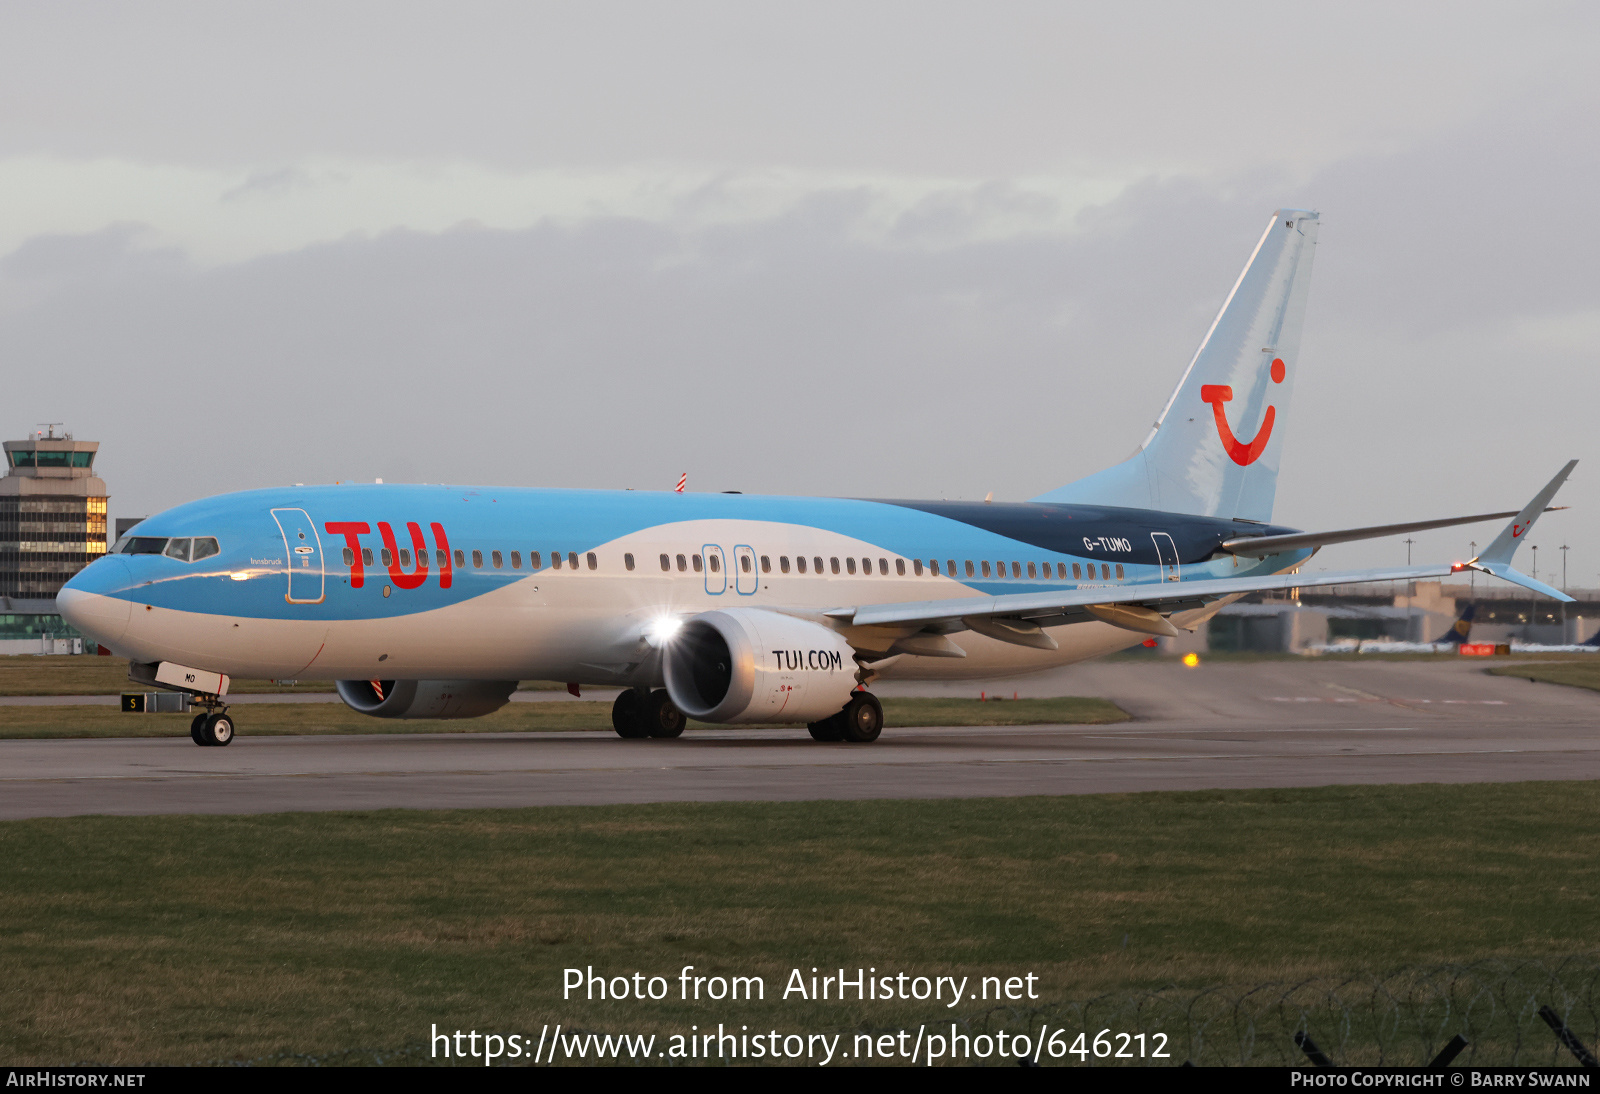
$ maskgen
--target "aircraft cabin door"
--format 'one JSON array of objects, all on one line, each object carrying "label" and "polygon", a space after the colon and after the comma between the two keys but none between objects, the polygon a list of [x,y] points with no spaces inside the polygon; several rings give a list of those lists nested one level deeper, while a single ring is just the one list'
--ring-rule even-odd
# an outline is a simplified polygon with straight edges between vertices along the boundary
[{"label": "aircraft cabin door", "polygon": [[1181,577],[1179,559],[1173,539],[1167,532],[1150,533],[1161,565],[1163,581],[1179,581]]},{"label": "aircraft cabin door", "polygon": [[289,603],[304,604],[321,604],[325,598],[325,576],[321,543],[314,524],[303,509],[272,509],[271,513],[279,528],[285,544],[288,585],[285,598]]},{"label": "aircraft cabin door", "polygon": [[735,549],[735,564],[737,568],[735,572],[736,590],[740,595],[749,596],[757,592],[760,582],[760,576],[755,555],[752,548],[747,545],[737,545]]},{"label": "aircraft cabin door", "polygon": [[716,544],[705,544],[702,549],[705,565],[704,572],[705,590],[708,595],[721,595],[726,591],[728,582],[722,549]]}]

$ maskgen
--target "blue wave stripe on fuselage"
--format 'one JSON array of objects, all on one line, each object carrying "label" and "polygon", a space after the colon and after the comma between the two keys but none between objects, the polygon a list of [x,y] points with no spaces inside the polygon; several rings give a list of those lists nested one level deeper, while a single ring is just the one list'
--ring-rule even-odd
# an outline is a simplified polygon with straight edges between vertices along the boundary
[{"label": "blue wave stripe on fuselage", "polygon": [[1174,539],[1181,564],[1192,564],[1208,558],[1222,541],[1243,534],[1288,534],[1293,530],[1217,518],[1182,515],[1142,509],[1092,505],[1071,505],[1034,502],[996,504],[979,502],[873,499],[882,504],[906,507],[983,529],[1021,544],[1033,545],[1071,557],[1104,559],[1103,555],[1084,554],[1089,543],[1111,535],[1131,540],[1131,551],[1119,553],[1113,560],[1153,566],[1160,562],[1150,533],[1166,533]]},{"label": "blue wave stripe on fuselage", "polygon": [[[442,525],[452,550],[492,552],[588,552],[626,536],[685,521],[732,520],[812,528],[869,543],[883,553],[901,558],[1052,562],[1124,562],[1130,581],[1157,579],[1148,533],[1154,527],[1172,534],[1185,565],[1194,567],[1241,526],[1222,520],[1092,506],[999,505],[742,495],[362,484],[260,490],[224,495],[176,507],[141,521],[136,534],[155,537],[215,536],[222,553],[194,565],[158,556],[121,556],[135,572],[131,588],[95,590],[166,608],[253,618],[347,619],[396,617],[461,603],[539,573],[530,570],[455,568],[451,588],[442,589],[435,566],[422,586],[382,598],[377,589],[391,580],[378,558],[383,545],[378,522],[390,524],[399,547],[411,548],[408,523],[419,524],[430,552],[437,546],[430,525]],[[327,577],[327,599],[319,605],[285,602],[284,541],[271,512],[276,509],[304,509],[319,532]],[[359,539],[375,556],[363,590],[350,590],[341,556],[346,539],[325,530],[333,522],[365,522],[372,530]],[[1062,581],[962,579],[967,588],[984,593],[1039,591],[1063,587]],[[1240,576],[1290,564],[1281,557],[1234,567],[1230,559],[1205,565],[1211,576]],[[1134,549],[1117,555],[1071,549],[1075,540],[1116,536],[1135,542]],[[680,550],[698,552],[702,544],[688,534]],[[232,581],[236,572],[255,572],[253,580]],[[86,569],[81,587],[93,585],[96,575]],[[280,560],[277,573],[261,560]]]}]

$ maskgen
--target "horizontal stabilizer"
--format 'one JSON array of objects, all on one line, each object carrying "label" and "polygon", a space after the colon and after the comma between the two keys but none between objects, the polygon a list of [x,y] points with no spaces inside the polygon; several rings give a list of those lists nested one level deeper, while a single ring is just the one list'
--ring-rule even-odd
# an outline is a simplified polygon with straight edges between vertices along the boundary
[{"label": "horizontal stabilizer", "polygon": [[[1416,522],[1321,532],[1236,537],[1222,542],[1220,549],[1237,555],[1249,557],[1264,557],[1282,552],[1422,531],[1518,516],[1518,510]],[[1566,507],[1549,507],[1545,511],[1555,511]]]}]

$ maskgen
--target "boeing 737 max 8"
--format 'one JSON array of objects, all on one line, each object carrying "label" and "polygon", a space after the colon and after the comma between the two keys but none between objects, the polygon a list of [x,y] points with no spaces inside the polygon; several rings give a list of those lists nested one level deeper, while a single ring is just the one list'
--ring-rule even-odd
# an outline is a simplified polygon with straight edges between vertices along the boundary
[{"label": "boeing 737 max 8", "polygon": [[[1329,584],[1439,577],[1471,567],[1563,600],[1566,596],[1509,568],[1513,552],[1571,470],[1570,462],[1523,510],[1311,534],[1271,524],[1318,222],[1315,212],[1281,209],[1270,222],[1148,437],[1127,461],[1021,504],[371,484],[263,489],[201,500],[154,515],[69,582],[57,600],[65,620],[130,662],[133,680],[190,693],[203,711],[192,722],[196,744],[226,744],[234,734],[225,703],[229,677],[331,679],[352,709],[383,718],[463,718],[498,710],[524,678],[622,686],[613,721],[622,737],[678,736],[687,716],[714,723],[808,723],[818,740],[873,741],[883,712],[865,687],[877,678],[972,678],[1024,673],[1081,660],[1203,624],[1224,602],[1250,592]],[[1485,553],[1467,563],[1308,575],[1296,571],[1324,544],[1506,517],[1513,519]]]}]

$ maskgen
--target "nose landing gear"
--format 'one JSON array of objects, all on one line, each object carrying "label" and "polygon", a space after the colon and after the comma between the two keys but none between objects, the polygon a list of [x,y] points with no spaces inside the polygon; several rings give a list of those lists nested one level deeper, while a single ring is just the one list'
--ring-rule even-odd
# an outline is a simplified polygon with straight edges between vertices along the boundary
[{"label": "nose landing gear", "polygon": [[195,744],[201,746],[225,746],[231,742],[235,734],[234,726],[226,706],[220,703],[215,696],[196,696],[197,705],[205,706],[205,711],[195,716],[191,723],[190,735]]}]

